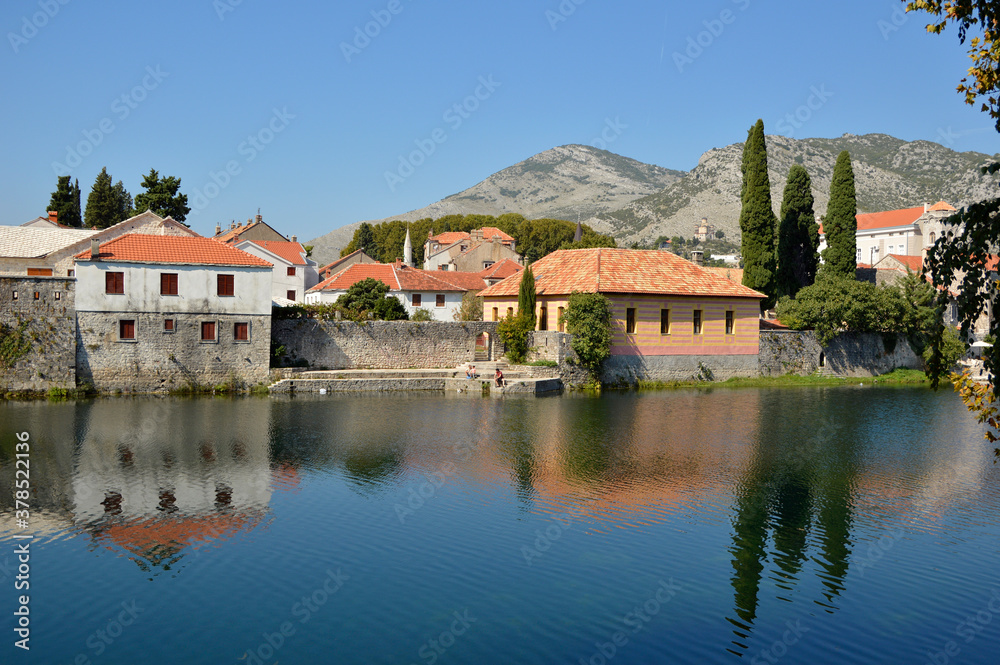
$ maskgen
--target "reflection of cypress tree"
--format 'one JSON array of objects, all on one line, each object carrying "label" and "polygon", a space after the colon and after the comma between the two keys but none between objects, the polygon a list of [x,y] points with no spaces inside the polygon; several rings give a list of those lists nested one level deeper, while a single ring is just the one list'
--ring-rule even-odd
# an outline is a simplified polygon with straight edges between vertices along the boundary
[{"label": "reflection of cypress tree", "polygon": [[[768,512],[767,510],[769,499],[767,485],[755,477],[744,485],[742,494],[737,501],[736,514],[734,525],[733,544],[729,551],[733,556],[734,575],[731,579],[735,594],[736,613],[744,621],[751,624],[756,617],[760,585],[766,554]],[[748,630],[750,626],[737,625]]]},{"label": "reflection of cypress tree", "polygon": [[375,485],[399,473],[403,465],[403,461],[397,450],[378,447],[374,445],[370,448],[366,447],[359,450],[350,451],[344,458],[344,467],[351,478],[367,485]]},{"label": "reflection of cypress tree", "polygon": [[823,557],[817,561],[825,573],[820,576],[825,590],[824,595],[830,604],[845,589],[844,582],[849,567],[848,558],[851,554],[850,539],[850,529],[852,521],[852,514],[850,490],[850,478],[845,475],[837,478],[835,483],[825,491],[818,517],[818,522],[822,535],[820,539]]},{"label": "reflection of cypress tree", "polygon": [[775,561],[790,584],[786,588],[790,590],[807,556],[806,547],[809,527],[811,523],[811,493],[807,478],[799,477],[794,468],[791,474],[787,473],[780,479],[775,490],[774,546],[776,551]]}]

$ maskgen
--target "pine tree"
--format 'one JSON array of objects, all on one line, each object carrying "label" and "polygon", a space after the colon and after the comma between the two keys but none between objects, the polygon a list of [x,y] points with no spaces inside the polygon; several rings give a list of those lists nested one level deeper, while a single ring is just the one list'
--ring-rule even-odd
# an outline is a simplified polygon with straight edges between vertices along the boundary
[{"label": "pine tree", "polygon": [[146,191],[139,194],[135,197],[135,209],[138,214],[149,210],[163,217],[170,217],[179,222],[184,222],[190,209],[187,205],[187,196],[178,192],[182,180],[174,177],[165,177],[161,179],[156,169],[152,169],[144,178],[141,184]]},{"label": "pine tree", "polygon": [[522,271],[522,277],[520,282],[518,298],[518,314],[530,319],[531,329],[534,328],[536,320],[535,308],[536,302],[536,289],[535,280],[530,265]]},{"label": "pine tree", "polygon": [[776,270],[775,245],[776,219],[772,208],[763,122],[759,119],[749,131],[743,154],[742,169],[743,174],[740,225],[742,236],[742,256],[744,265],[743,284],[768,296],[761,303],[761,309],[770,309],[775,303],[775,274]]},{"label": "pine tree", "polygon": [[815,280],[818,263],[818,226],[815,221],[814,204],[810,178],[805,168],[797,164],[792,164],[784,190],[779,223],[776,285],[777,295],[794,297],[801,288],[811,285]]},{"label": "pine tree", "polygon": [[120,179],[112,189],[114,214],[115,220],[112,224],[114,224],[129,218],[134,214],[132,197],[125,188],[122,181]]},{"label": "pine tree", "polygon": [[855,280],[857,262],[856,223],[857,207],[855,185],[851,159],[848,151],[842,151],[837,158],[832,177],[829,202],[824,220],[824,230],[828,247],[823,252],[824,265],[822,271]]},{"label": "pine tree", "polygon": [[58,212],[58,220],[61,224],[79,228],[82,224],[80,202],[80,193],[78,181],[74,184],[70,182],[70,176],[59,176],[57,182],[57,190],[52,193],[47,210]]},{"label": "pine tree", "polygon": [[363,250],[370,256],[375,256],[379,253],[375,242],[373,228],[369,223],[366,222],[361,224],[357,231],[357,248]]},{"label": "pine tree", "polygon": [[105,166],[95,180],[89,195],[84,215],[86,226],[93,228],[106,228],[114,223],[115,211],[116,206],[112,189],[112,180]]}]

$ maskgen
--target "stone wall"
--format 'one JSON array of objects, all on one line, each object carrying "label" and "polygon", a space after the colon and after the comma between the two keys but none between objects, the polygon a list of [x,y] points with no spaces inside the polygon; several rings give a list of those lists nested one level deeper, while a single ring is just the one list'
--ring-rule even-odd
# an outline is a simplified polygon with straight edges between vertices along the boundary
[{"label": "stone wall", "polygon": [[[889,372],[897,368],[922,369],[922,361],[913,351],[904,335],[883,335],[876,333],[843,333],[834,338],[826,348],[820,345],[815,333],[811,331],[762,331],[760,335],[759,371],[761,376],[777,376],[791,373],[801,375],[810,374],[822,368],[827,373],[842,376],[875,376]],[[886,348],[886,340],[890,340],[891,351]]]},{"label": "stone wall", "polygon": [[757,355],[672,355],[652,356],[630,355],[612,355],[602,366],[601,379],[602,383],[616,385],[631,385],[640,380],[650,381],[725,380],[735,377],[753,377],[758,375],[758,366]]},{"label": "stone wall", "polygon": [[[77,316],[76,355],[78,380],[83,385],[89,383],[99,390],[121,390],[135,392],[167,391],[192,386],[211,386],[234,382],[246,386],[267,381],[269,373],[271,316],[254,315],[131,313],[79,312]],[[217,321],[217,342],[201,342],[201,323],[208,320]],[[119,339],[119,319],[135,320],[135,339],[130,341]],[[249,341],[234,341],[234,326],[236,322],[249,322]],[[175,319],[174,332],[164,332],[164,318]]]},{"label": "stone wall", "polygon": [[275,320],[272,325],[272,334],[275,344],[286,347],[285,363],[290,364],[303,361],[315,368],[342,369],[393,369],[454,367],[474,360],[476,338],[481,332],[489,335],[490,359],[496,359],[503,348],[497,341],[496,330],[497,324],[493,322],[400,322],[373,321],[362,323],[308,319]]},{"label": "stone wall", "polygon": [[76,386],[75,349],[75,320],[74,311],[75,285],[72,279],[53,277],[12,277],[0,277],[0,323],[7,327],[6,331],[16,333],[20,329],[23,337],[30,342],[30,350],[7,368],[0,359],[0,392],[29,390],[46,391],[52,388],[73,390]]},{"label": "stone wall", "polygon": [[576,360],[576,355],[571,346],[572,334],[553,331],[531,331],[528,340],[529,351],[527,355],[527,361],[548,360],[562,364],[570,357]]}]

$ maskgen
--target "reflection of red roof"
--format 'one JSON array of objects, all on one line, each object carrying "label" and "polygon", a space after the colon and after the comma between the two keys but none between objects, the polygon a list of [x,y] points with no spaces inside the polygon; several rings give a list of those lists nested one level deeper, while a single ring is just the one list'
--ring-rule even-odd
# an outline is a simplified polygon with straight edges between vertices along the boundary
[{"label": "reflection of red roof", "polygon": [[[764,295],[745,286],[738,284],[671,253],[657,250],[635,250],[611,248],[594,248],[574,250],[559,250],[544,257],[532,265],[536,283],[536,293],[543,295],[562,295],[578,291],[590,293],[637,293],[760,298]],[[484,297],[517,295],[521,276],[513,275],[481,292]]]},{"label": "reflection of red roof", "polygon": [[252,240],[251,242],[278,256],[288,262],[294,265],[307,265],[305,258],[305,250],[301,243],[297,242],[283,241],[270,241]]},{"label": "reflection of red roof", "polygon": [[521,265],[509,258],[505,258],[489,267],[478,273],[483,279],[497,279],[501,280],[515,274],[524,268]]},{"label": "reflection of red roof", "polygon": [[[134,234],[127,234],[100,245],[99,260],[108,261],[143,263],[272,267],[271,263],[212,238]],[[92,260],[90,249],[75,256],[80,260]]]}]

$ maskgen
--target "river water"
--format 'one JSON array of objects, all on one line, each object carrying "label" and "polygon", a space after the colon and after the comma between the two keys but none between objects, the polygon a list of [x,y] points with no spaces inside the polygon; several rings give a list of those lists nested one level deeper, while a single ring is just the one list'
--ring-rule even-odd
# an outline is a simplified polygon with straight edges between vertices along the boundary
[{"label": "river water", "polygon": [[[979,425],[951,391],[854,386],[833,388],[724,389],[496,399],[436,394],[219,399],[112,399],[77,402],[0,403],[0,606],[4,618],[0,663],[264,663],[608,663],[993,663],[1000,632],[1000,474]],[[13,495],[18,432],[29,439],[30,493],[28,527],[18,528]],[[15,647],[20,595],[28,595],[30,652]],[[15,590],[24,543],[29,550],[28,590]]]}]

